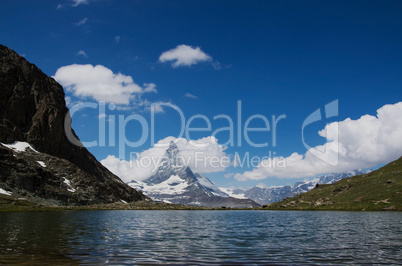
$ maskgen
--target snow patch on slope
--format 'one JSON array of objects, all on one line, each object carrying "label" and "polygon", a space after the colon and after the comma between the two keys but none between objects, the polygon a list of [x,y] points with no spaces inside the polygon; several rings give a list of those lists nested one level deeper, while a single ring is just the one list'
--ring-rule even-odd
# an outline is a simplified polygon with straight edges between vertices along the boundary
[{"label": "snow patch on slope", "polygon": [[47,167],[45,163],[42,161],[37,161],[37,163],[41,166],[45,168]]},{"label": "snow patch on slope", "polygon": [[37,153],[40,153],[34,149],[29,143],[25,142],[16,141],[12,144],[8,144],[0,143],[4,146],[17,152],[25,152],[27,148],[29,148],[33,151]]},{"label": "snow patch on slope", "polygon": [[189,185],[186,181],[182,179],[177,175],[172,175],[166,180],[158,184],[150,185],[145,184],[147,183],[141,182],[130,182],[128,185],[135,189],[139,189],[145,193],[147,194],[150,193],[166,194],[171,195],[175,195],[184,193]]},{"label": "snow patch on slope", "polygon": [[198,181],[202,186],[207,188],[211,190],[212,194],[216,196],[227,197],[228,197],[228,194],[216,187],[215,184],[206,177],[203,175],[199,174],[195,174],[196,177]]},{"label": "snow patch on slope", "polygon": [[4,190],[0,188],[0,194],[5,194],[3,195],[11,196],[12,193],[8,191]]},{"label": "snow patch on slope", "polygon": [[241,194],[234,193],[234,190],[229,188],[224,188],[220,187],[219,189],[223,192],[227,194],[230,197],[241,199],[248,199],[248,197],[246,197],[244,193],[239,193]]},{"label": "snow patch on slope", "polygon": [[70,188],[67,188],[68,191],[73,193],[77,190],[71,186],[70,180],[69,180],[64,177],[63,176],[64,180],[63,182]]}]

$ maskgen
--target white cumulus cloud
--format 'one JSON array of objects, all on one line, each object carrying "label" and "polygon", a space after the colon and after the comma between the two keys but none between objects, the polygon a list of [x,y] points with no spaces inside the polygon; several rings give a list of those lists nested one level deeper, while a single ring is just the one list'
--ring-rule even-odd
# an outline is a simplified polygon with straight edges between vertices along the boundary
[{"label": "white cumulus cloud", "polygon": [[173,61],[172,64],[173,67],[186,66],[190,66],[202,62],[211,61],[212,57],[202,51],[200,47],[193,47],[183,44],[173,49],[164,52],[160,55],[159,60],[161,62],[166,62]]},{"label": "white cumulus cloud", "polygon": [[141,86],[135,83],[132,77],[119,73],[113,73],[113,71],[104,66],[100,65],[95,66],[88,64],[84,65],[74,64],[72,65],[64,66],[58,69],[53,77],[57,81],[65,88],[67,92],[72,92],[76,97],[83,98],[91,98],[98,101],[112,102],[118,104],[123,104],[127,105],[139,95],[149,92],[156,92],[156,85],[152,83],[146,83]]},{"label": "white cumulus cloud", "polygon": [[225,152],[225,147],[219,145],[217,139],[211,136],[196,140],[188,141],[182,138],[177,139],[173,137],[167,137],[161,140],[157,143],[153,147],[138,154],[136,157],[129,160],[122,160],[112,155],[107,156],[101,163],[112,172],[121,178],[124,182],[128,182],[132,180],[139,181],[145,180],[155,174],[164,155],[171,141],[175,141],[179,150],[179,155],[183,162],[191,168],[195,173],[207,173],[224,171],[230,164],[230,158]]},{"label": "white cumulus cloud", "polygon": [[[236,174],[235,178],[240,181],[265,179],[270,177],[289,178],[309,177],[324,173],[348,171],[352,169],[367,168],[373,167],[381,163],[387,163],[402,156],[402,102],[391,105],[385,105],[377,110],[377,116],[365,115],[355,121],[349,118],[342,121],[329,124],[317,133],[321,136],[326,137],[327,143],[313,148],[320,151],[326,151],[325,156],[319,159],[313,155],[311,149],[303,155],[295,153],[285,158],[274,158],[265,160],[256,168],[250,171],[247,171],[242,174]],[[333,165],[329,164],[330,161],[338,157],[338,165]],[[338,129],[338,140],[334,139],[335,133]],[[285,165],[280,165],[274,162],[285,162]]]}]

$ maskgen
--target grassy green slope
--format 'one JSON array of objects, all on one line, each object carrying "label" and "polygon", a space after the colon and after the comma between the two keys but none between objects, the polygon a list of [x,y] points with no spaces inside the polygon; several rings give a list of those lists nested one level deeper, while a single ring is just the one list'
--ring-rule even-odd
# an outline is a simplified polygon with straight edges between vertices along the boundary
[{"label": "grassy green slope", "polygon": [[317,210],[398,210],[402,211],[402,157],[381,168],[368,174],[360,175],[343,179],[333,184],[327,185],[320,185],[310,191],[268,206],[269,209],[294,209]]}]

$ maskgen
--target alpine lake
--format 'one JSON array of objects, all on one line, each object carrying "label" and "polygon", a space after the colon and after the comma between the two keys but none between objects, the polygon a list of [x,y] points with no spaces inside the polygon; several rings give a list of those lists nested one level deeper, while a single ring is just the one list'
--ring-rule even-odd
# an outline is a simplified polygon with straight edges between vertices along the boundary
[{"label": "alpine lake", "polygon": [[239,264],[243,265],[278,264],[400,264],[402,256],[402,212],[352,212],[330,211],[256,211],[238,210],[216,211],[180,210],[176,211],[105,210],[99,211],[17,212],[0,212],[0,264],[89,264],[93,265],[112,264],[214,264],[218,265]]}]

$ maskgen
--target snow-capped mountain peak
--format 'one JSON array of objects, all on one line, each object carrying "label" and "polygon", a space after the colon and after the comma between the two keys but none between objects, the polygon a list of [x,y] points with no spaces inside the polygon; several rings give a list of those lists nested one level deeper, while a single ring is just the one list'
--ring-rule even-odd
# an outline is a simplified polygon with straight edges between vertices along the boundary
[{"label": "snow-capped mountain peak", "polygon": [[181,159],[178,155],[179,155],[179,150],[177,146],[174,142],[175,141],[171,141],[169,145],[169,147],[166,151],[166,160],[162,162],[162,163],[166,164],[167,163],[171,165],[172,166],[180,167],[184,166]]},{"label": "snow-capped mountain peak", "polygon": [[206,176],[193,172],[189,167],[184,164],[177,145],[172,140],[157,170],[156,174],[141,182],[133,181],[127,184],[136,189],[140,189],[145,194],[155,200],[162,201],[170,203],[219,207],[223,206],[230,207],[252,207],[258,205],[250,199],[245,199],[241,200],[230,197],[222,191],[211,181]]}]

